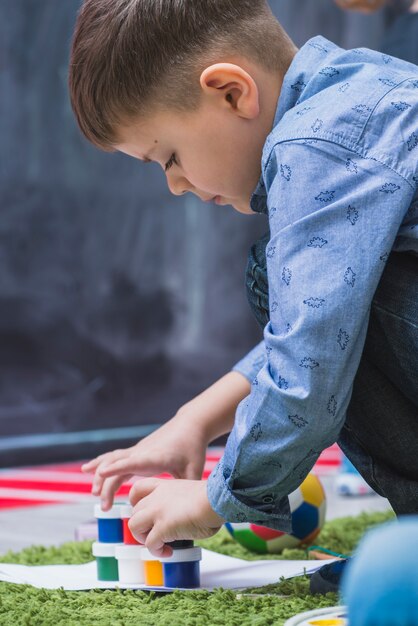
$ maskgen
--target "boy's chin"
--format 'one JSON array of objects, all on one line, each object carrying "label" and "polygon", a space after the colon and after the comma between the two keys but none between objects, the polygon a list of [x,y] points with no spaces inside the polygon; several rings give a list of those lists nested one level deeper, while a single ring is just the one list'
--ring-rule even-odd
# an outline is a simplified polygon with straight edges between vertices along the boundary
[{"label": "boy's chin", "polygon": [[244,202],[231,203],[231,204],[236,211],[243,214],[252,215],[254,214],[254,212],[251,208],[250,204],[247,202],[242,201]]},{"label": "boy's chin", "polygon": [[216,196],[217,199],[215,201],[216,204],[222,206],[231,206],[238,212],[244,214],[254,214],[253,210],[251,209],[250,202],[244,199],[229,199],[223,196]]}]

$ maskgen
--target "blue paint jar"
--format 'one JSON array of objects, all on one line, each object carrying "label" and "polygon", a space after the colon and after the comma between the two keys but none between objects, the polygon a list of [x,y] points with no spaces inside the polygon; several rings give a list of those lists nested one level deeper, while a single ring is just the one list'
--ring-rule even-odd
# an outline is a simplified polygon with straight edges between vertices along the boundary
[{"label": "blue paint jar", "polygon": [[201,548],[195,547],[194,548],[178,549],[173,549],[173,556],[160,559],[163,565],[163,574],[164,586],[170,588],[196,588],[200,587],[200,561],[202,557]]},{"label": "blue paint jar", "polygon": [[119,504],[114,505],[109,511],[103,511],[99,503],[95,507],[95,517],[97,518],[98,526],[98,538],[100,543],[123,543],[123,523],[121,513],[123,505]]}]

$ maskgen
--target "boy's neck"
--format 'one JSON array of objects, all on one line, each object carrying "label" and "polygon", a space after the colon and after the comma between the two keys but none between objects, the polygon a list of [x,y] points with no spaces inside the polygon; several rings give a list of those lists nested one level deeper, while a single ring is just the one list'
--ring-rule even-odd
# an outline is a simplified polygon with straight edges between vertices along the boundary
[{"label": "boy's neck", "polygon": [[[261,107],[263,118],[263,124],[265,131],[264,141],[270,133],[273,127],[283,83],[285,75],[290,66],[290,62],[284,74],[278,76],[276,73],[261,73],[259,77],[259,87],[260,91]],[[292,61],[297,52],[297,49],[295,47],[295,52],[292,59]]]}]

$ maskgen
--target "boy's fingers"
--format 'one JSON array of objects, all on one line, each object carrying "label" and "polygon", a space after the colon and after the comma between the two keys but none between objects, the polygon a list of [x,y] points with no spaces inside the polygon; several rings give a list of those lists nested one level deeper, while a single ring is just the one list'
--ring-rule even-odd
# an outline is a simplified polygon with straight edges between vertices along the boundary
[{"label": "boy's fingers", "polygon": [[134,506],[141,500],[148,495],[154,491],[157,486],[161,483],[161,479],[153,478],[144,478],[135,482],[130,491],[129,496],[130,503]]},{"label": "boy's fingers", "polygon": [[146,476],[151,476],[161,471],[161,466],[156,464],[155,461],[150,461],[146,459],[140,461],[133,457],[128,457],[108,463],[99,468],[98,473],[103,477],[110,477],[110,476],[122,473],[127,473]]},{"label": "boy's fingers", "polygon": [[103,485],[105,478],[101,477],[97,470],[96,469],[96,473],[94,475],[92,485],[92,494],[95,495],[100,495]]},{"label": "boy's fingers", "polygon": [[111,508],[114,498],[115,494],[124,481],[129,479],[131,475],[125,475],[121,476],[118,476],[104,480],[103,486],[101,490],[100,496],[101,500],[101,505],[103,510],[107,510]]},{"label": "boy's fingers", "polygon": [[94,471],[99,467],[101,463],[111,458],[114,454],[115,452],[119,452],[119,450],[116,451],[104,453],[85,463],[81,466],[82,471],[85,472],[90,472]]},{"label": "boy's fingers", "polygon": [[129,528],[132,533],[137,540],[144,544],[146,543],[147,538],[148,534],[152,528],[154,523],[154,515],[149,511],[142,511],[134,513],[128,523]]},{"label": "boy's fingers", "polygon": [[121,459],[110,463],[99,468],[98,472],[100,476],[106,478],[117,474],[138,471],[138,464],[135,460],[128,458],[125,459]]},{"label": "boy's fingers", "polygon": [[162,534],[159,529],[158,525],[154,525],[148,534],[145,541],[145,545],[150,552],[155,556],[160,558],[164,558],[172,556],[173,552],[172,548],[164,543],[162,539]]},{"label": "boy's fingers", "polygon": [[95,473],[92,484],[92,494],[95,495],[99,495],[102,491],[103,486],[104,482],[107,478],[108,477],[102,476],[100,466],[99,467]]},{"label": "boy's fingers", "polygon": [[97,458],[85,463],[81,466],[82,473],[83,472],[87,472],[87,473],[95,470],[98,465],[99,465],[100,461],[98,458]]}]

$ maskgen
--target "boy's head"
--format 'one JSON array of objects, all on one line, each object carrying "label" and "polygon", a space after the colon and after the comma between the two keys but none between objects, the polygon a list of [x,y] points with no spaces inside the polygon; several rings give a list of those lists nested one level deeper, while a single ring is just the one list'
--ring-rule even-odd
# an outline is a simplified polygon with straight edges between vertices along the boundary
[{"label": "boy's head", "polygon": [[[237,195],[245,195],[245,207],[259,175],[262,145],[271,127],[282,78],[291,61],[296,49],[271,12],[265,0],[85,0],[79,14],[73,39],[69,81],[72,106],[83,134],[98,147],[107,151],[118,150],[146,161],[150,155],[165,168],[170,189],[176,194],[191,190],[206,201],[217,197],[220,204],[231,204],[245,212],[244,206],[233,202]],[[196,177],[197,168],[202,173]]]}]

